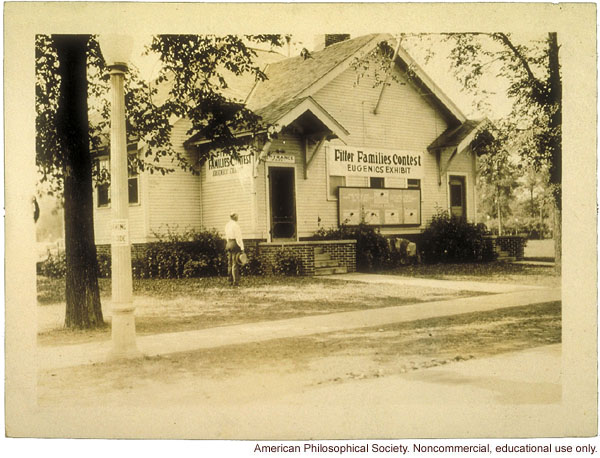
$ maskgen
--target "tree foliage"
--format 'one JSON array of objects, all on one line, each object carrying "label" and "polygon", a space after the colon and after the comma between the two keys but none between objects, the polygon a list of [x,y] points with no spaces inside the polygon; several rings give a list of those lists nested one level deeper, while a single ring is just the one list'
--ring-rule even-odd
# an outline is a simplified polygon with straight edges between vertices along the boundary
[{"label": "tree foliage", "polygon": [[[147,53],[157,53],[162,65],[158,76],[154,81],[144,81],[135,65],[131,64],[125,83],[126,124],[129,140],[136,139],[142,147],[142,154],[130,157],[130,168],[165,174],[178,167],[198,173],[198,162],[193,163],[174,149],[171,140],[171,120],[179,118],[188,118],[192,125],[188,135],[199,135],[212,141],[215,147],[235,156],[240,145],[248,143],[248,137],[239,138],[236,134],[242,131],[255,132],[262,128],[259,118],[242,103],[225,95],[229,79],[245,74],[252,74],[256,80],[265,80],[265,75],[255,63],[256,53],[252,47],[256,43],[280,45],[284,42],[280,35],[214,36],[181,35],[156,35],[147,46]],[[52,38],[46,35],[36,35],[36,161],[42,182],[51,183],[50,192],[61,191],[63,180],[63,156],[55,125],[59,83],[57,55]],[[88,65],[89,131],[90,150],[99,152],[109,144],[109,75],[97,40],[92,35],[88,41],[87,56]],[[210,155],[210,151],[201,151],[198,158],[201,162]]]},{"label": "tree foliage", "polygon": [[[560,271],[562,190],[562,85],[560,71],[558,36],[552,31],[543,38],[523,44],[512,34],[499,33],[451,33],[434,35],[451,48],[449,55],[451,70],[466,91],[474,95],[478,108],[482,107],[490,95],[486,87],[486,78],[492,77],[496,88],[504,89],[505,94],[512,103],[511,111],[501,123],[505,132],[505,138],[510,141],[512,149],[518,152],[525,161],[537,171],[544,169],[548,170],[550,187],[554,202],[554,227],[556,270]],[[403,39],[416,38],[417,43],[425,37],[430,40],[434,34],[420,35],[402,35]]]},{"label": "tree foliage", "polygon": [[[107,172],[93,166],[91,152],[105,155],[109,144],[109,74],[95,36],[77,35],[38,35],[35,39],[36,83],[36,162],[44,188],[50,193],[63,194],[65,213],[66,292],[67,300],[65,325],[69,327],[91,327],[103,324],[97,283],[98,269],[94,239],[92,201],[92,175],[102,182],[109,179]],[[240,145],[251,137],[239,138],[238,133],[245,131],[256,133],[260,127],[260,119],[240,102],[225,95],[228,75],[234,77],[249,73],[259,80],[266,77],[253,61],[256,54],[248,44],[253,42],[281,44],[278,35],[230,36],[161,35],[154,37],[147,51],[157,53],[163,65],[157,81],[145,82],[132,64],[125,83],[126,127],[129,141],[136,141],[142,154],[130,155],[130,169],[167,173],[177,167],[197,173],[199,162],[191,161],[174,149],[171,140],[172,119],[188,118],[192,125],[189,134],[205,137],[227,154],[235,156]],[[206,159],[212,152],[205,150],[196,155],[199,161]],[[157,97],[166,88],[166,98]]]},{"label": "tree foliage", "polygon": [[486,214],[497,219],[499,235],[502,235],[503,219],[511,213],[511,205],[514,190],[519,186],[518,180],[522,173],[522,165],[515,163],[509,149],[510,142],[507,136],[507,130],[497,125],[490,125],[476,137],[473,143],[475,151],[479,156],[479,168],[478,181],[480,196],[480,203],[484,207]]}]

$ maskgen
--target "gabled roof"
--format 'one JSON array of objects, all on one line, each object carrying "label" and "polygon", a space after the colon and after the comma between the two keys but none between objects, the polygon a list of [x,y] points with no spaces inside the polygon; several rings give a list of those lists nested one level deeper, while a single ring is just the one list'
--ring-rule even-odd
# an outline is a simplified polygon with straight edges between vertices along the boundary
[{"label": "gabled roof", "polygon": [[[268,80],[256,84],[247,101],[247,107],[255,111],[279,99],[289,100],[293,98],[311,96],[327,83],[349,67],[354,58],[362,56],[374,49],[380,42],[385,40],[395,47],[395,40],[390,34],[370,34],[330,45],[322,50],[311,53],[309,59],[300,56],[279,61],[268,65],[265,71]],[[435,104],[449,117],[454,119],[453,124],[465,122],[466,118],[460,110],[426,74],[416,62],[399,46],[396,58],[396,65],[403,69],[410,67],[413,78],[413,83],[425,88],[431,102]]]},{"label": "gabled roof", "polygon": [[[273,129],[268,130],[272,133],[281,131],[285,127],[295,122],[298,123],[302,122],[312,124],[313,128],[316,124],[317,130],[326,129],[345,143],[349,132],[320,105],[311,97],[305,97],[303,98],[295,98],[287,101],[282,99],[277,100],[265,107],[256,110],[255,113],[260,116],[265,123],[273,127]],[[197,134],[184,142],[185,145],[197,145],[209,143],[211,142],[207,139]],[[248,131],[238,132],[239,137],[253,134]]]},{"label": "gabled roof", "polygon": [[318,120],[319,126],[324,127],[345,143],[349,132],[319,104],[311,97],[296,98],[286,102],[275,101],[266,107],[257,110],[256,113],[267,123],[275,126],[277,131],[286,126],[303,117],[310,116],[314,119]]},{"label": "gabled roof", "polygon": [[334,44],[320,51],[312,53],[306,59],[301,56],[290,58],[268,65],[265,72],[269,80],[259,82],[247,101],[248,108],[255,110],[265,106],[279,99],[289,100],[298,96],[317,81],[325,76],[345,61],[351,58],[360,50],[372,41],[375,45],[377,34],[372,34]]},{"label": "gabled roof", "polygon": [[[264,81],[256,82],[251,89],[247,83],[240,80],[240,87],[233,87],[237,82],[233,81],[230,90],[235,91],[236,98],[241,99],[245,89],[248,93],[245,98],[247,107],[262,117],[266,124],[279,123],[279,128],[284,117],[288,124],[294,121],[289,115],[292,111],[299,115],[297,107],[301,105],[313,113],[318,111],[320,117],[332,121],[338,132],[347,132],[329,113],[317,104],[311,96],[333,79],[348,68],[355,58],[363,56],[375,48],[381,41],[386,40],[393,46],[395,41],[390,34],[371,34],[333,44],[317,52],[310,53],[308,57],[299,56],[280,60],[275,56],[264,70],[268,79]],[[400,46],[394,63],[402,69],[410,67],[413,83],[424,89],[430,102],[436,105],[447,118],[453,127],[457,126],[470,132],[468,128],[470,122],[459,109],[439,88]],[[187,141],[197,142],[198,140],[194,138]],[[445,137],[443,143],[449,139]],[[308,97],[311,101],[306,103]]]}]

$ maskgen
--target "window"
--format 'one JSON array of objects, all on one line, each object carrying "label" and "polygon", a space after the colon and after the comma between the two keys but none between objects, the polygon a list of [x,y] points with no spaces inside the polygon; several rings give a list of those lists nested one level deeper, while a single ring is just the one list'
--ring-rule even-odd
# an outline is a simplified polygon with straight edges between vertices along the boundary
[{"label": "window", "polygon": [[110,203],[110,191],[108,183],[97,184],[97,207],[108,207]]},{"label": "window", "polygon": [[[102,159],[97,162],[98,172],[97,183],[96,187],[97,193],[97,207],[109,207],[111,201],[110,188],[110,164],[108,159]],[[128,200],[129,204],[139,204],[139,175],[137,171],[133,171],[129,170],[128,187]]]},{"label": "window", "polygon": [[97,207],[108,207],[110,203],[110,186],[109,182],[110,174],[110,168],[108,159],[102,159],[97,162],[98,171],[97,182]]},{"label": "window", "polygon": [[369,186],[371,188],[376,188],[380,189],[385,187],[384,178],[382,177],[370,177]]},{"label": "window", "polygon": [[344,176],[329,176],[329,185],[328,196],[329,200],[338,200],[338,188],[341,186],[346,186],[346,180]]},{"label": "window", "polygon": [[419,179],[408,179],[407,182],[407,187],[410,189],[420,189],[421,187],[421,180]]},{"label": "window", "polygon": [[139,176],[137,171],[130,171],[128,181],[128,200],[129,204],[139,204]]}]

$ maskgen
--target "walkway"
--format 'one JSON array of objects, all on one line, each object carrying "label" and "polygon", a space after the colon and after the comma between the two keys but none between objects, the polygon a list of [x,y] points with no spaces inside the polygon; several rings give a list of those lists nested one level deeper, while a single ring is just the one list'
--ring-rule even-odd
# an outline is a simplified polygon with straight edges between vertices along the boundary
[{"label": "walkway", "polygon": [[[480,296],[366,310],[337,313],[280,320],[219,327],[200,330],[142,336],[137,339],[138,347],[144,355],[149,356],[191,351],[215,347],[286,338],[358,328],[380,326],[388,324],[475,312],[483,312],[503,308],[514,307],[561,300],[560,288],[543,288],[508,285],[512,291],[499,294]],[[105,362],[111,343],[110,341],[55,347],[39,347],[38,352],[38,369],[45,369],[65,367]],[[458,282],[447,282],[445,287],[459,287]],[[468,282],[460,290],[467,290],[475,286]],[[365,281],[359,277],[352,276],[358,281]],[[433,280],[421,280],[425,282],[441,282]]]},{"label": "walkway", "polygon": [[441,280],[393,275],[375,274],[349,273],[318,277],[324,279],[354,281],[369,283],[377,283],[439,288],[462,291],[470,291],[488,293],[502,293],[531,290],[542,289],[543,287],[528,285],[522,285],[506,283],[501,283],[470,281],[461,281]]},{"label": "walkway", "polygon": [[555,263],[554,262],[546,261],[538,261],[528,260],[524,259],[526,260],[512,262],[512,264],[543,267],[554,267]]}]

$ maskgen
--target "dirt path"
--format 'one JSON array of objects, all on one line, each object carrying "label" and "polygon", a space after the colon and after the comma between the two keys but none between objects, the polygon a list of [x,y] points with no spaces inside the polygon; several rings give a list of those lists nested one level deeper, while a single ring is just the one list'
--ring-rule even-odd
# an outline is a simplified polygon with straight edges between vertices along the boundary
[{"label": "dirt path", "polygon": [[105,405],[142,405],[150,398],[153,406],[195,403],[237,404],[259,399],[267,399],[330,385],[343,385],[357,380],[374,379],[410,373],[433,367],[452,365],[463,361],[560,342],[560,303],[549,303],[402,323],[394,323],[379,327],[353,329],[306,336],[232,345],[111,364],[99,364],[44,371],[39,376],[39,400],[42,405],[68,405],[72,402],[79,406],[94,406],[100,401]]},{"label": "dirt path", "polygon": [[[309,364],[291,361],[268,368],[264,367],[242,374],[230,374],[225,367],[220,377],[202,376],[181,370],[139,384],[121,378],[118,386],[101,379],[95,384],[80,384],[76,398],[71,403],[67,392],[57,393],[53,400],[43,393],[39,415],[51,415],[54,407],[59,406],[63,422],[60,431],[71,435],[68,422],[99,407],[103,422],[80,422],[75,428],[77,435],[96,437],[119,431],[127,437],[175,437],[261,439],[426,437],[444,429],[454,428],[454,435],[491,436],[510,433],[514,436],[530,434],[540,424],[531,420],[539,409],[547,410],[560,404],[560,344],[524,351],[427,368],[417,371],[320,383],[332,374],[365,363],[365,356],[325,357]],[[507,407],[527,406],[528,416],[514,416],[509,423],[489,421]],[[460,412],[460,422],[443,412]],[[436,418],[437,429],[431,428],[431,418]]]}]

